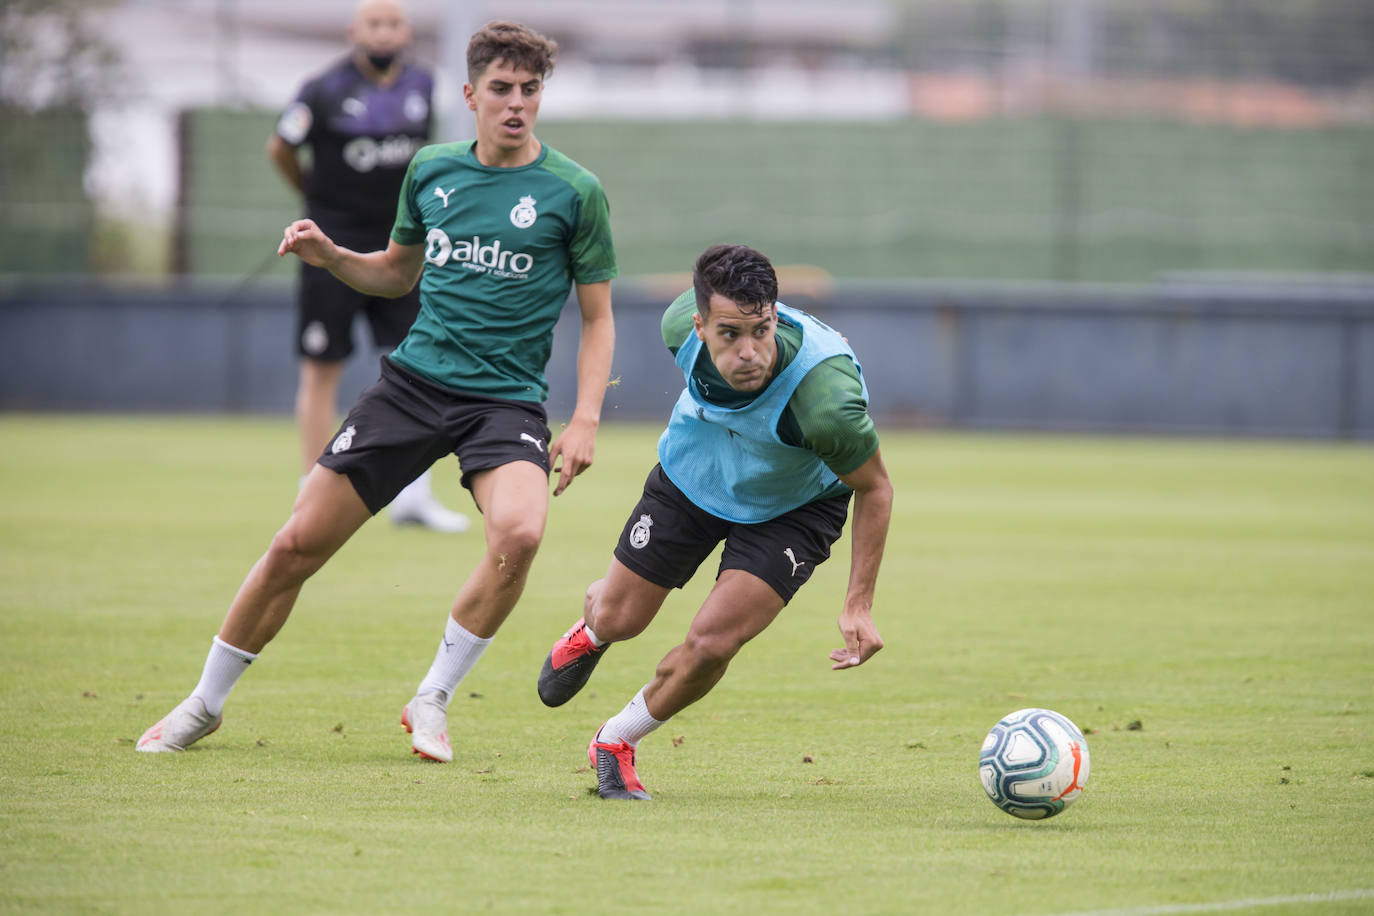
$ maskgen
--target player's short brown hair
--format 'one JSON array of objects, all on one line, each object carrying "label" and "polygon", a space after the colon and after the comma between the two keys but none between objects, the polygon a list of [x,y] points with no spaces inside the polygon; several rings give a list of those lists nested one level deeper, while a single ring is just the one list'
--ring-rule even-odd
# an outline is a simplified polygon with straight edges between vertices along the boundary
[{"label": "player's short brown hair", "polygon": [[494,21],[486,24],[471,37],[466,52],[469,83],[475,84],[489,66],[499,60],[518,69],[528,70],[546,79],[552,71],[557,57],[558,47],[555,41],[518,23],[507,21]]}]

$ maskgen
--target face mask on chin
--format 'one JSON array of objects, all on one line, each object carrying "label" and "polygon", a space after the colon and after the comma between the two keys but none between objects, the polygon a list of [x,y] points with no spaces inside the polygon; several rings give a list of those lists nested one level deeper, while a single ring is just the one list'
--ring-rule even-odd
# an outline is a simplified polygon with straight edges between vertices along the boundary
[{"label": "face mask on chin", "polygon": [[366,58],[372,67],[381,73],[388,70],[396,59],[397,55],[394,53],[377,53],[365,52]]}]

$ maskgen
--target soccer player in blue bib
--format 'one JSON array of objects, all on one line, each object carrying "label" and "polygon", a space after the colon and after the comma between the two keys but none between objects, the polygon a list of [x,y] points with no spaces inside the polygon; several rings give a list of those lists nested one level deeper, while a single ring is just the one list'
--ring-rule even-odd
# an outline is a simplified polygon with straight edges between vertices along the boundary
[{"label": "soccer player in blue bib", "polygon": [[714,587],[692,621],[686,639],[663,658],[650,682],[596,733],[588,749],[602,798],[649,799],[635,771],[635,750],[641,739],[712,689],[742,646],[765,629],[829,554],[854,503],[851,570],[838,625],[846,645],[829,653],[836,671],[862,664],[883,646],[870,612],[891,513],[892,491],[868,408],[862,370],[845,339],[804,312],[777,302],[777,278],[767,258],[749,247],[720,245],[708,249],[695,264],[692,287],[669,306],[662,320],[663,339],[687,381],[658,444],[658,459],[623,530],[606,576],[587,588],[583,617],[555,643],[537,679],[539,696],[548,706],[562,705],[582,688],[610,643],[634,637],[648,626],[672,589],[682,587],[723,540],[724,546]]},{"label": "soccer player in blue bib", "polygon": [[[591,463],[614,342],[610,281],[617,273],[605,196],[595,175],[534,137],[543,85],[556,57],[556,44],[518,24],[496,21],[477,31],[468,45],[465,99],[475,113],[476,140],[422,147],[409,164],[386,249],[363,254],[338,245],[310,219],[288,225],[279,252],[293,253],[369,295],[396,296],[420,282],[421,309],[407,337],[383,362],[381,379],[360,397],[301,488],[291,515],[243,582],[212,645],[200,681],[189,697],[139,739],[141,751],[179,751],[217,729],[224,702],[240,675],[284,624],[303,585],[359,528],[423,470],[448,453],[459,457],[463,481],[483,515],[487,552],[458,592],[431,668],[401,714],[415,753],[437,761],[451,761],[446,709],[456,686],[477,662],[522,592],[546,524],[551,467],[557,496]],[[572,417],[557,441],[552,441],[542,405],[548,392],[544,373],[556,322],[572,286],[581,312],[577,399]]]},{"label": "soccer player in blue bib", "polygon": [[[267,144],[267,156],[290,185],[304,197],[305,215],[335,242],[358,252],[386,248],[395,218],[397,199],[411,156],[430,139],[433,78],[427,70],[407,60],[404,52],[412,34],[401,0],[360,0],[349,33],[354,45],[351,53],[305,83],[278,122]],[[357,314],[366,317],[375,345],[391,350],[404,339],[421,305],[416,287],[396,298],[376,297],[349,287],[326,270],[301,261],[295,345],[301,361],[294,409],[301,439],[303,470],[307,474],[329,441],[338,421],[338,391],[347,358],[353,353],[352,325]],[[463,532],[470,526],[466,516],[443,507],[432,494],[428,469],[395,497],[387,512],[395,524],[416,523],[442,532]],[[309,148],[309,167],[304,167],[298,151]]]}]

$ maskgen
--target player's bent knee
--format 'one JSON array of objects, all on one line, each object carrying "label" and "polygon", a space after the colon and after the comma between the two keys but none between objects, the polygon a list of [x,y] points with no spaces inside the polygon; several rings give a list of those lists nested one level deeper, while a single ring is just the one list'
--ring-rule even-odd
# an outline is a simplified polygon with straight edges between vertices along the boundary
[{"label": "player's bent knee", "polygon": [[598,603],[598,599],[604,590],[606,580],[603,578],[595,581],[587,587],[584,598],[584,614],[590,615],[594,613]]},{"label": "player's bent knee", "polygon": [[265,558],[266,571],[272,578],[287,581],[302,581],[318,570],[326,558],[319,551],[311,549],[295,530],[288,526],[277,533],[272,540]]},{"label": "player's bent knee", "polygon": [[518,522],[501,529],[493,534],[491,542],[492,549],[509,557],[526,562],[530,561],[539,548],[543,535],[543,525],[535,522]]},{"label": "player's bent knee", "polygon": [[641,610],[612,602],[603,600],[594,603],[589,601],[584,615],[589,625],[600,639],[610,642],[617,642],[627,640],[641,634],[652,619],[652,615],[645,615]]},{"label": "player's bent knee", "polygon": [[542,529],[531,526],[519,526],[502,532],[491,540],[488,547],[488,556],[508,582],[523,581],[533,562],[542,537]]},{"label": "player's bent knee", "polygon": [[738,652],[743,644],[725,633],[702,633],[691,631],[683,644],[691,667],[704,671],[715,670],[725,667]]}]

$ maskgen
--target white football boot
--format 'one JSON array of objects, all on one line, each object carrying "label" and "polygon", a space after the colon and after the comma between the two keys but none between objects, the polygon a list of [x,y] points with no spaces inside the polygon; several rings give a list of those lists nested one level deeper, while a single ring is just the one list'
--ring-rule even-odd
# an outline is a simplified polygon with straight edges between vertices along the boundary
[{"label": "white football boot", "polygon": [[399,493],[390,504],[388,511],[392,523],[399,526],[413,524],[422,526],[438,532],[455,534],[466,532],[472,526],[469,518],[465,515],[445,507],[433,496],[430,481],[430,472],[426,471]]},{"label": "white football boot", "polygon": [[393,524],[400,526],[413,524],[422,526],[439,533],[458,534],[468,531],[472,525],[470,519],[462,513],[449,509],[431,497],[430,499],[399,509],[393,504],[389,512],[389,516]]},{"label": "white football boot", "polygon": [[403,708],[401,723],[412,736],[412,753],[434,761],[446,763],[452,761],[452,752],[447,733],[446,695],[441,691],[435,690],[422,694],[418,694]]},{"label": "white football boot", "polygon": [[173,752],[182,751],[198,740],[214,732],[222,724],[222,715],[210,715],[199,697],[192,696],[184,700],[167,715],[143,734],[136,744],[136,750],[143,752]]}]

